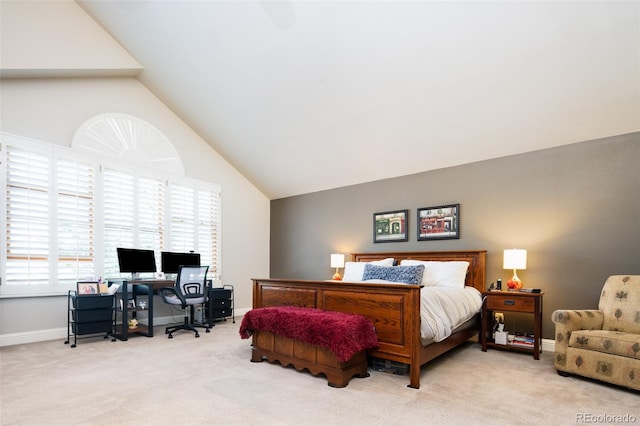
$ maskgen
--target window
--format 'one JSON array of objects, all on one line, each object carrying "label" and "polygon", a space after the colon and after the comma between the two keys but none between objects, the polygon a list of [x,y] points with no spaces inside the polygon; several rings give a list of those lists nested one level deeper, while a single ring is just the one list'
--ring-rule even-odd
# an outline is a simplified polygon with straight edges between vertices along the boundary
[{"label": "window", "polygon": [[57,271],[58,283],[64,286],[74,285],[79,278],[92,276],[94,271],[95,247],[94,231],[95,227],[95,166],[92,162],[71,160],[67,158],[57,158],[55,170],[56,200],[55,199],[57,226],[55,237],[57,241],[57,256],[58,262]]},{"label": "window", "polygon": [[60,294],[74,288],[79,279],[120,278],[116,247],[129,247],[155,250],[160,264],[160,251],[194,251],[201,254],[201,262],[210,266],[209,279],[220,280],[220,191],[217,185],[186,178],[162,178],[156,171],[138,166],[114,165],[98,157],[1,133],[2,141],[2,173],[5,177],[1,190],[6,194],[6,204],[2,216],[2,244],[0,271],[4,278],[0,290],[0,295]]},{"label": "window", "polygon": [[190,187],[174,183],[171,187],[171,215],[170,219],[172,248],[177,251],[187,252],[193,250],[201,255],[201,264],[209,266],[209,275],[218,279],[220,275],[219,232],[220,213],[219,204],[220,196],[205,188],[199,188],[195,183]]},{"label": "window", "polygon": [[52,167],[50,157],[47,153],[28,150],[10,146],[6,148],[6,159],[2,162],[5,167],[6,184],[5,192],[6,196],[5,269],[4,273],[7,283],[22,286],[41,287],[49,285],[49,269],[50,223],[49,219],[50,205],[50,172]]},{"label": "window", "polygon": [[108,169],[104,169],[102,182],[103,186],[104,212],[104,225],[103,229],[104,245],[104,270],[105,276],[118,276],[119,271],[116,247],[134,248],[134,198],[133,193],[134,179],[131,174]]}]

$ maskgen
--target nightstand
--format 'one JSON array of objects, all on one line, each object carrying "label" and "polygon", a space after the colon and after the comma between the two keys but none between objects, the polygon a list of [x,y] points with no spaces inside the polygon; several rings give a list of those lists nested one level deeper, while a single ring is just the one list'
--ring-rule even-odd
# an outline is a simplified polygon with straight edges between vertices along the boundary
[{"label": "nightstand", "polygon": [[[481,329],[481,334],[480,338],[482,347],[482,351],[486,352],[487,347],[504,349],[522,352],[533,353],[534,359],[538,360],[540,355],[540,348],[542,328],[542,307],[543,293],[527,293],[515,291],[486,291],[482,293],[483,297]],[[495,343],[492,337],[492,327],[494,316],[493,311],[502,312],[515,312],[532,314],[534,317],[533,348],[519,347],[513,344],[504,345]]]}]

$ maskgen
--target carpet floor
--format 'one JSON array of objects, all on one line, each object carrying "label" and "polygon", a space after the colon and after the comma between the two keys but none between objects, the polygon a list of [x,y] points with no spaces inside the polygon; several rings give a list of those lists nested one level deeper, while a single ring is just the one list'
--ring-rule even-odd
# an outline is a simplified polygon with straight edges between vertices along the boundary
[{"label": "carpet floor", "polygon": [[157,327],[153,338],[134,337],[125,342],[99,338],[81,339],[75,349],[58,340],[0,348],[0,425],[11,425],[375,425],[572,425],[584,423],[640,424],[640,393],[577,377],[561,377],[554,371],[551,353],[543,353],[537,362],[530,355],[496,350],[482,351],[477,343],[470,342],[424,366],[421,371],[421,386],[419,390],[407,388],[408,377],[370,370],[369,378],[353,378],[347,387],[338,389],[327,386],[326,378],[267,362],[251,363],[250,341],[239,338],[239,322],[226,321],[196,339],[191,333],[177,332],[173,339],[166,339],[163,328]]}]

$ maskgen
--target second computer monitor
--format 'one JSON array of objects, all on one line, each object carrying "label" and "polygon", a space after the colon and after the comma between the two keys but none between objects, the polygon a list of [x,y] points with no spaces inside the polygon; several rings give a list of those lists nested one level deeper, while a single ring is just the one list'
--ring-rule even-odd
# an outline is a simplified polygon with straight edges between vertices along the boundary
[{"label": "second computer monitor", "polygon": [[200,253],[193,253],[163,252],[161,254],[161,270],[166,274],[178,274],[180,266],[200,266]]}]

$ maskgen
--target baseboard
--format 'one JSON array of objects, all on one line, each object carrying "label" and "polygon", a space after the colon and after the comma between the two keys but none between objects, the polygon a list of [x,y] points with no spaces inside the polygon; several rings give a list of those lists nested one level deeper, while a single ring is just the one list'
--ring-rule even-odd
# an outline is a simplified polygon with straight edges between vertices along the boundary
[{"label": "baseboard", "polygon": [[[15,333],[0,335],[0,347],[10,346],[15,345],[33,343],[52,340],[61,340],[61,344],[67,339],[67,327],[58,328],[32,331],[27,332]],[[154,317],[154,326],[167,326],[165,325],[180,323],[182,320],[173,316],[166,316],[162,317]],[[251,309],[249,308],[245,309],[239,309],[234,312],[237,319],[241,317]],[[140,321],[143,323],[146,321]]]},{"label": "baseboard", "polygon": [[237,309],[235,310],[235,314],[237,318],[241,318],[243,316],[252,309],[250,308],[246,308],[242,309]]},{"label": "baseboard", "polygon": [[24,344],[52,340],[61,340],[61,345],[67,337],[67,327],[62,328],[50,329],[25,332],[0,335],[0,347]]},{"label": "baseboard", "polygon": [[543,352],[548,352],[553,353],[555,350],[555,340],[551,339],[542,339],[541,346],[542,353]]}]

